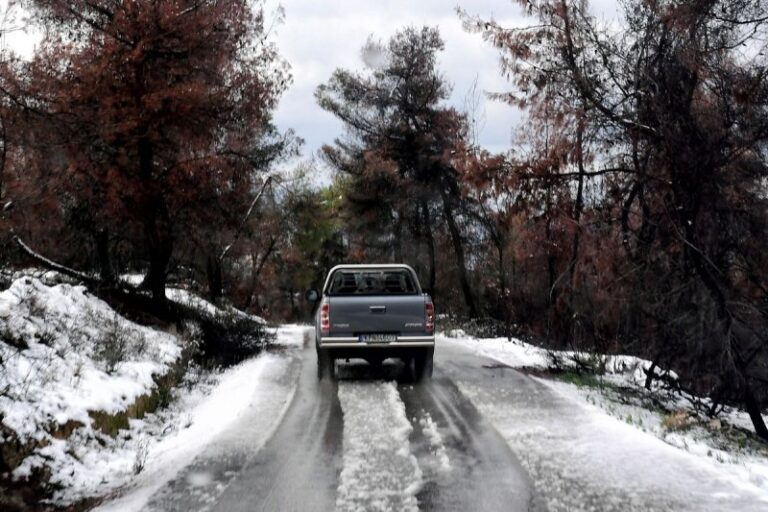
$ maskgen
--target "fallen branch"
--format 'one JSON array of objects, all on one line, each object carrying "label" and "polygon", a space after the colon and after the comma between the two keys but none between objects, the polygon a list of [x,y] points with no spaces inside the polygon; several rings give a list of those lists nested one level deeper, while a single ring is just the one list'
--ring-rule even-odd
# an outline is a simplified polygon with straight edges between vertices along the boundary
[{"label": "fallen branch", "polygon": [[61,273],[68,276],[82,281],[91,285],[96,285],[101,283],[100,279],[91,275],[75,270],[53,261],[38,253],[32,249],[21,240],[19,236],[15,235],[14,234],[13,239],[22,250],[32,259],[44,267]]}]

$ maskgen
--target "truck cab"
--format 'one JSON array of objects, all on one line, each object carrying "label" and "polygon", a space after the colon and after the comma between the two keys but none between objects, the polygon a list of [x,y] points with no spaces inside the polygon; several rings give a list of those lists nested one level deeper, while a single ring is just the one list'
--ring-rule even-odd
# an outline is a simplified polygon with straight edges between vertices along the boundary
[{"label": "truck cab", "polygon": [[379,365],[387,358],[399,358],[411,369],[416,380],[431,377],[435,342],[434,333],[434,308],[431,297],[422,290],[415,272],[410,266],[402,264],[338,265],[330,270],[321,291],[311,290],[307,292],[307,299],[318,303],[315,315],[316,347],[318,358],[318,378],[334,377],[336,359],[362,358],[373,365]]}]

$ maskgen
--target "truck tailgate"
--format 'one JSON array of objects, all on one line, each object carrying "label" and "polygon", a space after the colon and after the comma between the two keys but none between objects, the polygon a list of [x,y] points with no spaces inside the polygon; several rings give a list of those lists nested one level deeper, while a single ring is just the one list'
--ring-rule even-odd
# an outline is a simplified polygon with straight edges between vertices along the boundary
[{"label": "truck tailgate", "polygon": [[329,298],[330,306],[330,336],[354,336],[367,333],[390,333],[400,335],[425,335],[425,297],[421,295],[406,295],[398,296],[388,295],[386,296],[358,296],[350,297],[338,296]]}]

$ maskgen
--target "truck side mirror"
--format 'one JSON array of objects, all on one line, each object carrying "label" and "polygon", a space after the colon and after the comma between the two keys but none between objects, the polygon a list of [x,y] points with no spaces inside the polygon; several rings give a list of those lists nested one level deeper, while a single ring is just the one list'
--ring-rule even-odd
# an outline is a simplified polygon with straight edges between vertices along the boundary
[{"label": "truck side mirror", "polygon": [[310,289],[305,292],[305,299],[309,302],[314,303],[318,301],[320,297],[319,292],[315,289]]}]

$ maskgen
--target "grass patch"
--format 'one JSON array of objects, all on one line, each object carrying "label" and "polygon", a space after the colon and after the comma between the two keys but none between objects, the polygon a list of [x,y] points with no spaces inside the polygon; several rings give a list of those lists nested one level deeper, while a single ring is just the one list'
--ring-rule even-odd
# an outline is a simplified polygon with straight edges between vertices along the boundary
[{"label": "grass patch", "polygon": [[557,380],[575,385],[580,387],[597,388],[603,388],[603,382],[596,375],[573,371],[565,370],[566,371],[554,372],[553,375]]}]

